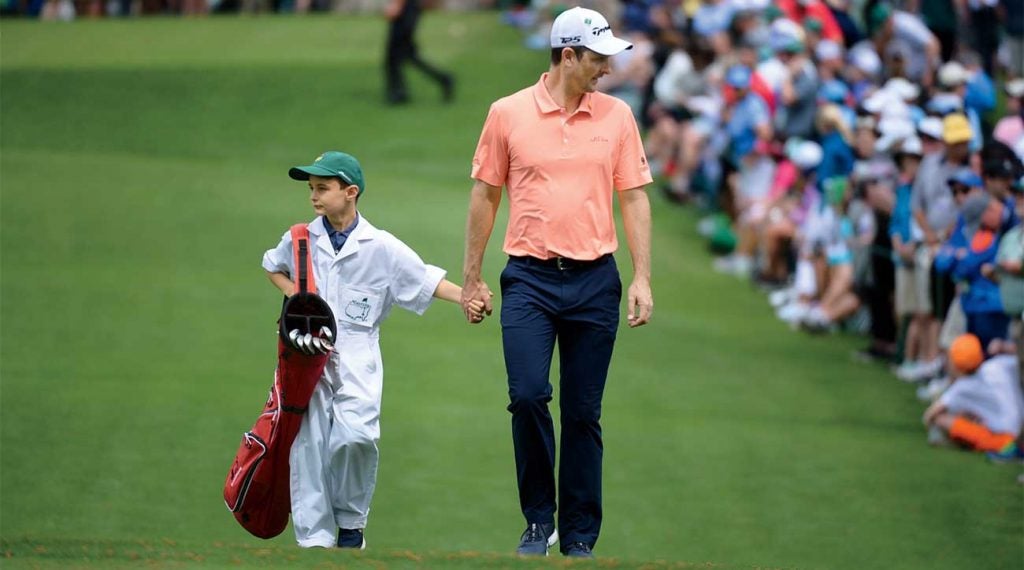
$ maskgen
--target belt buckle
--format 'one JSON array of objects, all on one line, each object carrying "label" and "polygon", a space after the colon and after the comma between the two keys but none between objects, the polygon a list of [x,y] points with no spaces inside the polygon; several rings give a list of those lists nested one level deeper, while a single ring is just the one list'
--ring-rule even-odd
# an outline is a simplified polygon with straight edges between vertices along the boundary
[{"label": "belt buckle", "polygon": [[561,271],[565,271],[567,267],[563,265],[563,262],[564,258],[560,256],[558,256],[554,259],[556,259],[556,265],[557,269]]}]

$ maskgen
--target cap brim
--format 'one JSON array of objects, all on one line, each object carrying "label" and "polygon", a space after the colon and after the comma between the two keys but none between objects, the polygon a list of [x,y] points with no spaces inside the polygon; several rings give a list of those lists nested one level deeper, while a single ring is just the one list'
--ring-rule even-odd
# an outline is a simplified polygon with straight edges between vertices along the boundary
[{"label": "cap brim", "polygon": [[599,54],[609,56],[615,55],[625,50],[632,49],[633,44],[629,42],[613,36],[602,38],[602,39],[585,47]]},{"label": "cap brim", "polygon": [[341,177],[338,173],[319,166],[312,165],[310,166],[294,167],[290,169],[288,173],[291,179],[304,181],[308,180],[311,175],[326,177]]}]

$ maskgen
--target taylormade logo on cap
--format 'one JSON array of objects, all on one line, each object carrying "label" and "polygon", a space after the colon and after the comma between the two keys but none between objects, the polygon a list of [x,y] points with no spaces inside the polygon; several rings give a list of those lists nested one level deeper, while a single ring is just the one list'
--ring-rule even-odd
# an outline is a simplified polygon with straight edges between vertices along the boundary
[{"label": "taylormade logo on cap", "polygon": [[575,7],[561,13],[555,20],[552,26],[550,41],[552,48],[557,48],[578,46],[585,47],[597,53],[610,56],[633,47],[631,43],[614,36],[607,20],[599,12],[579,7]]}]

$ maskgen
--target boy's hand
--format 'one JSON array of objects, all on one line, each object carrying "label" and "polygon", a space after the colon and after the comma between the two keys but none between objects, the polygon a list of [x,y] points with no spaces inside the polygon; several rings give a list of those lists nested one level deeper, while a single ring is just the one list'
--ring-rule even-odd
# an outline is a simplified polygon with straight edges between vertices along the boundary
[{"label": "boy's hand", "polygon": [[[493,294],[484,281],[478,279],[476,280],[467,280],[462,287],[461,303],[463,310],[468,322],[475,324],[481,322],[485,316],[491,315],[493,310],[491,301]],[[475,311],[474,306],[478,308]]]},{"label": "boy's hand", "polygon": [[467,316],[470,323],[479,323],[486,317],[484,303],[479,300],[473,300],[468,303],[468,307]]}]

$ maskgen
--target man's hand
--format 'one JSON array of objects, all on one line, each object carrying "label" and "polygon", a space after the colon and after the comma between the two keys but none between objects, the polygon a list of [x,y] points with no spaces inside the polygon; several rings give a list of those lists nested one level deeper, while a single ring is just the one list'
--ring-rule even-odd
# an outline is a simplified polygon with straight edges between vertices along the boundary
[{"label": "man's hand", "polygon": [[647,324],[652,316],[653,310],[653,299],[649,283],[645,281],[634,280],[628,288],[627,321],[629,327],[634,328]]},{"label": "man's hand", "polygon": [[470,280],[465,282],[462,289],[461,303],[463,310],[468,322],[474,324],[481,323],[485,316],[491,315],[493,311],[492,300],[493,294],[484,281],[480,280]]}]

